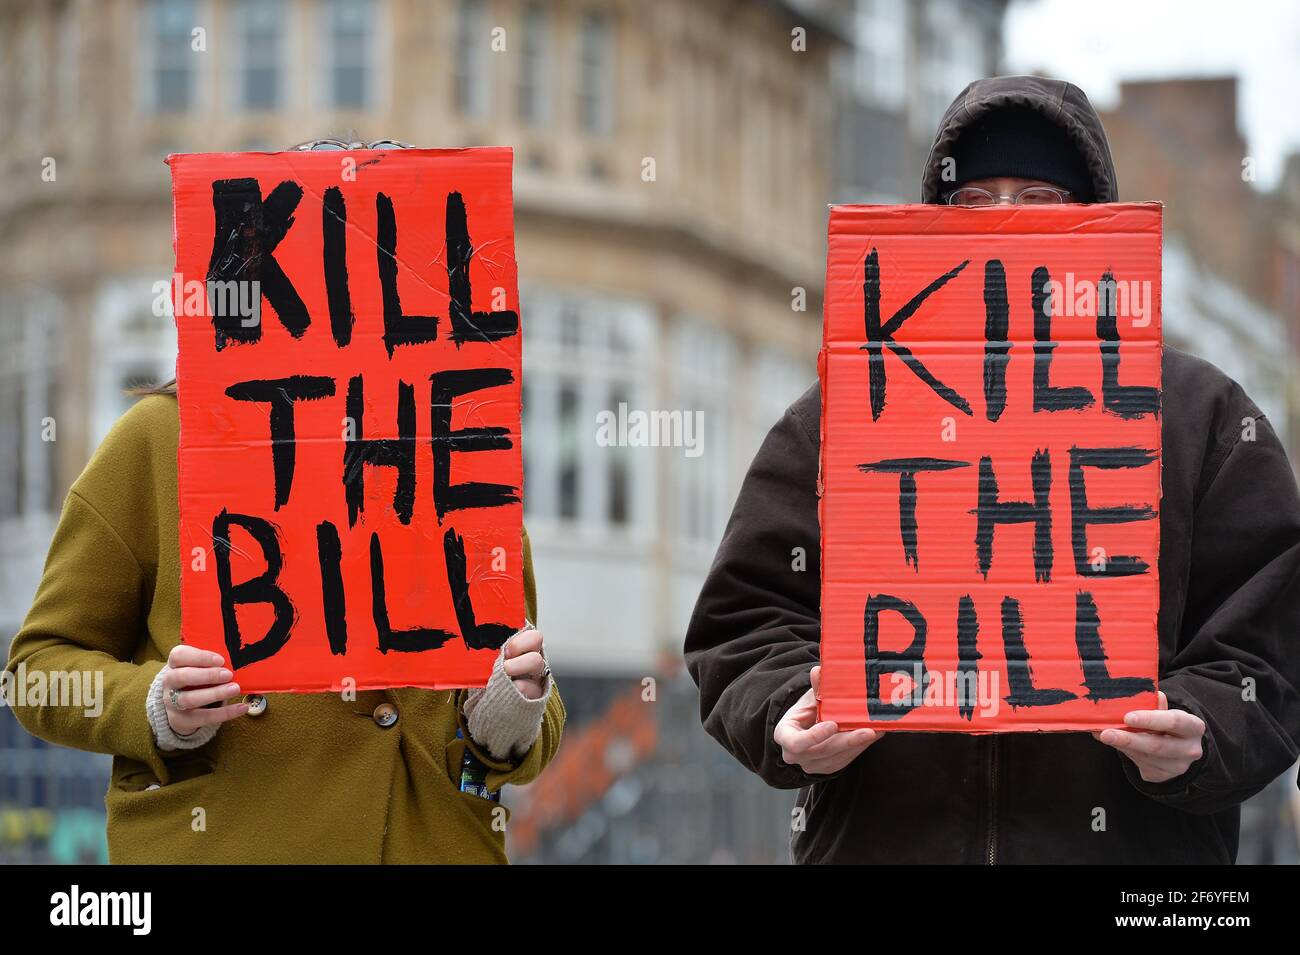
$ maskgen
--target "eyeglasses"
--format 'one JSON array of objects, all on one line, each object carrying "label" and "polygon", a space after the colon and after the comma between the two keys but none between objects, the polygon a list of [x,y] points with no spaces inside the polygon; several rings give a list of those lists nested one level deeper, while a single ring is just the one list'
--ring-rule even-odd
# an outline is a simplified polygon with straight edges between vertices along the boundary
[{"label": "eyeglasses", "polygon": [[413,148],[410,144],[390,139],[378,140],[369,143],[360,141],[347,142],[333,139],[322,139],[301,143],[291,148],[296,151],[317,151],[371,149],[396,149]]},{"label": "eyeglasses", "polygon": [[995,194],[984,189],[976,187],[963,187],[955,190],[948,194],[945,201],[948,205],[974,207],[998,205],[1002,200],[1010,200],[1013,204],[1034,205],[1047,205],[1064,204],[1070,201],[1071,195],[1069,191],[1043,186],[1032,186],[1021,190],[1014,194]]}]

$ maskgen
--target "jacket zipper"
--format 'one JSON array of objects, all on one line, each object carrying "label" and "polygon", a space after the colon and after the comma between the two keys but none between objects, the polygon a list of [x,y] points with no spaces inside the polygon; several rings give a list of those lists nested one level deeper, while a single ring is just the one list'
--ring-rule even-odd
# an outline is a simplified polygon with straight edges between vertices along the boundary
[{"label": "jacket zipper", "polygon": [[999,747],[999,738],[994,734],[990,739],[988,765],[989,820],[986,844],[986,864],[993,865],[997,862],[998,793]]}]

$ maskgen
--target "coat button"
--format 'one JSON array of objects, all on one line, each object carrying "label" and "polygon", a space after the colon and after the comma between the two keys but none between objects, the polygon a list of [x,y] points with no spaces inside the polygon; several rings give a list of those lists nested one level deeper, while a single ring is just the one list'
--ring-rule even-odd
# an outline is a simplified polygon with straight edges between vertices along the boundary
[{"label": "coat button", "polygon": [[248,695],[245,700],[249,707],[248,716],[260,716],[265,712],[268,706],[268,701],[266,697],[262,695]]},{"label": "coat button", "polygon": [[399,716],[398,710],[394,705],[387,703],[383,703],[376,707],[373,714],[374,721],[380,728],[389,728],[398,722]]}]

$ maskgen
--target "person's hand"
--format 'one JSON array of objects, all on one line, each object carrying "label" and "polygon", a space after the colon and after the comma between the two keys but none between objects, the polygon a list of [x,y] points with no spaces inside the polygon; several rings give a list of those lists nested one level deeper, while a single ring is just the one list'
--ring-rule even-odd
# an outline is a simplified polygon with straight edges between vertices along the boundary
[{"label": "person's hand", "polygon": [[[201,727],[224,723],[248,712],[248,704],[219,705],[241,692],[239,686],[231,681],[233,673],[224,667],[224,659],[217,654],[182,644],[173,648],[169,655],[163,678],[163,699],[168,722],[173,732],[180,737],[189,736]],[[210,708],[208,704],[220,704]]]},{"label": "person's hand", "polygon": [[830,774],[838,771],[848,765],[884,734],[875,730],[863,729],[841,732],[834,721],[817,722],[817,702],[820,684],[820,666],[813,666],[811,673],[811,687],[784,715],[778,723],[773,734],[774,741],[781,747],[783,760],[788,764],[799,766],[804,772],[811,775]]},{"label": "person's hand", "polygon": [[1202,738],[1206,730],[1205,723],[1198,717],[1183,710],[1169,709],[1166,694],[1158,692],[1158,709],[1131,711],[1124,716],[1125,724],[1133,729],[1108,729],[1092,734],[1101,742],[1116,749],[1136,765],[1143,780],[1150,783],[1162,783],[1182,775],[1203,755]]},{"label": "person's hand", "polygon": [[550,670],[544,657],[543,636],[538,630],[529,628],[519,632],[509,639],[504,646],[504,671],[511,679],[517,690],[527,699],[534,700],[541,698],[545,692]]}]

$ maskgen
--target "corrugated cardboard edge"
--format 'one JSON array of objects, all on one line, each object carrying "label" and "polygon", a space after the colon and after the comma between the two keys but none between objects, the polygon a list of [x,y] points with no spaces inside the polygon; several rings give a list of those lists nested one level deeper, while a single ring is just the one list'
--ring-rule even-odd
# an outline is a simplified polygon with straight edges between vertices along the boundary
[{"label": "corrugated cardboard edge", "polygon": [[[827,267],[823,298],[822,345],[817,359],[821,406],[817,482],[819,542],[819,662],[821,649],[820,624],[823,610],[822,603],[825,590],[826,563],[821,552],[824,539],[824,497],[823,472],[826,454],[826,414],[828,395],[826,371],[828,351],[826,314],[830,300],[831,241],[837,218],[844,213],[859,212],[865,208],[875,210],[904,207],[866,206],[858,204],[831,204],[829,208],[827,235]],[[1156,290],[1159,296],[1156,312],[1159,318],[1161,358],[1156,365],[1156,386],[1161,401],[1156,419],[1160,425],[1160,452],[1157,456],[1157,483],[1161,490],[1155,519],[1159,521],[1163,503],[1163,420],[1164,408],[1163,366],[1164,331],[1163,310],[1163,202],[1145,200],[1111,204],[1124,206],[1149,207],[1156,213],[1157,277]],[[1123,722],[1109,728],[1089,724],[1065,723],[1049,727],[1000,727],[984,729],[940,729],[910,726],[895,721],[884,726],[868,721],[862,726],[892,732],[929,733],[956,733],[973,736],[1018,733],[1098,732],[1105,728],[1127,729]],[[1157,695],[1160,687],[1159,626],[1160,604],[1153,611],[1153,629],[1156,635],[1156,669],[1153,685]],[[1160,591],[1160,555],[1163,548],[1163,535],[1158,533],[1155,560],[1151,570],[1158,595]],[[818,722],[823,719],[820,694],[817,700]]]},{"label": "corrugated cardboard edge", "polygon": [[[180,320],[183,310],[177,308],[176,296],[178,292],[174,277],[179,271],[178,251],[179,241],[175,215],[178,182],[177,167],[189,161],[213,157],[227,158],[239,156],[310,152],[305,150],[273,150],[215,153],[169,153],[163,161],[171,175],[171,200],[173,213],[172,236],[173,277],[169,283],[172,291],[173,320],[178,338],[177,357],[173,368],[177,386],[178,416],[181,397],[180,352]],[[512,251],[515,265],[515,289],[517,301],[519,294],[518,240],[514,194],[514,148],[510,146],[472,146],[462,147],[412,148],[402,151],[404,155],[447,156],[472,151],[503,154],[505,158],[506,178],[510,199],[511,233],[514,239]],[[303,684],[255,691],[259,693],[334,693],[350,690],[354,692],[409,688],[443,691],[480,688],[486,685],[490,672],[481,683],[448,681],[431,684],[400,684],[363,682],[354,686]],[[177,517],[179,526],[180,504],[179,497],[182,481],[183,443],[178,430],[177,455]],[[519,303],[520,378],[522,382],[524,338],[522,302]],[[181,575],[189,564],[185,540],[181,540],[178,525],[178,545]],[[518,429],[521,457],[523,442],[523,404],[521,395]],[[525,610],[525,626],[528,626],[522,569],[518,579]],[[524,478],[521,468],[519,489],[522,531],[523,486]],[[330,156],[358,152],[365,153],[371,150],[330,150]],[[184,602],[184,586],[178,586],[178,600]],[[179,644],[186,644],[184,629],[179,634]],[[183,605],[178,619],[184,620]],[[231,662],[227,653],[226,666]]]},{"label": "corrugated cardboard edge", "polygon": [[[824,614],[823,600],[826,589],[826,564],[824,558],[824,488],[823,477],[826,453],[826,427],[828,399],[827,378],[828,343],[827,338],[827,312],[830,306],[831,268],[830,240],[834,233],[839,206],[831,205],[828,213],[826,271],[823,293],[822,326],[822,343],[818,356],[819,397],[820,403],[818,459],[816,486],[819,541],[818,570],[819,574],[818,609],[819,638],[818,657],[820,667],[822,633],[821,624]],[[817,699],[817,718],[819,723],[823,720],[821,699],[819,693]]]}]

